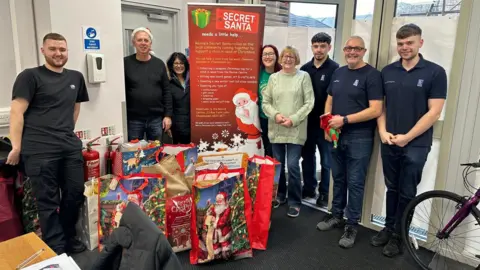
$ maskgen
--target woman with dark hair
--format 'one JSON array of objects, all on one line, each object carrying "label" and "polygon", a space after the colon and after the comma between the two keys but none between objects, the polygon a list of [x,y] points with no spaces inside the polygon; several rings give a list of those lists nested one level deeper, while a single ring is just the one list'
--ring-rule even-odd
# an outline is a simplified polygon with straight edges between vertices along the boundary
[{"label": "woman with dark hair", "polygon": [[260,62],[260,71],[258,93],[258,102],[259,108],[260,122],[262,130],[262,139],[264,147],[265,152],[265,156],[273,157],[272,147],[269,140],[268,135],[268,118],[265,114],[262,109],[262,90],[267,86],[269,79],[270,75],[281,70],[282,68],[278,61],[279,56],[278,49],[273,45],[266,45],[262,47],[262,52]]},{"label": "woman with dark hair", "polygon": [[169,58],[167,62],[167,66],[170,76],[171,92],[173,104],[172,131],[173,144],[187,144],[191,142],[190,117],[190,96],[189,73],[189,63],[185,55],[175,51]]}]

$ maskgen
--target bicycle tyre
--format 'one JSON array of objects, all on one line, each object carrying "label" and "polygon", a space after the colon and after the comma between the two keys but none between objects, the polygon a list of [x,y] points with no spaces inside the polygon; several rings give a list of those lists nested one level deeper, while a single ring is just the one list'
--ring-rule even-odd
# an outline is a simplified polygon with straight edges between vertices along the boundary
[{"label": "bicycle tyre", "polygon": [[402,240],[409,254],[422,269],[428,270],[428,264],[427,266],[420,260],[416,254],[413,246],[409,240],[409,234],[410,224],[407,224],[409,219],[410,221],[413,216],[415,207],[425,200],[433,198],[442,198],[449,199],[457,203],[462,204],[468,201],[463,197],[453,192],[438,190],[433,190],[421,194],[415,197],[407,206],[402,216],[401,225],[401,234]]}]

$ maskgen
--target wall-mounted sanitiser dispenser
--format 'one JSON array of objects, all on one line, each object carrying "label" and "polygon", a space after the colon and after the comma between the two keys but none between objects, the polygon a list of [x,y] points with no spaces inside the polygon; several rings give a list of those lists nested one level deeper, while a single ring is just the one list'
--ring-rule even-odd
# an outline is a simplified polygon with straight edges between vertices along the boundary
[{"label": "wall-mounted sanitiser dispenser", "polygon": [[88,82],[93,84],[96,83],[102,83],[106,81],[106,72],[105,57],[103,54],[97,53],[87,53],[87,64],[88,78]]}]

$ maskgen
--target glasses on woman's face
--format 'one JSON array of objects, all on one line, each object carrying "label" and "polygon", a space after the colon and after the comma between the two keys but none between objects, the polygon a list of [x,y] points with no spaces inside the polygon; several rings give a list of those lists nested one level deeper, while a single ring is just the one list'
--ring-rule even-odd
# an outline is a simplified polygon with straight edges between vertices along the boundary
[{"label": "glasses on woman's face", "polygon": [[263,53],[262,56],[264,58],[271,58],[275,57],[275,53],[271,52],[272,53]]},{"label": "glasses on woman's face", "polygon": [[185,66],[184,65],[184,63],[178,62],[174,62],[174,66],[181,67]]},{"label": "glasses on woman's face", "polygon": [[285,55],[284,57],[283,55],[284,60],[295,60],[295,56]]},{"label": "glasses on woman's face", "polygon": [[348,47],[344,47],[343,50],[345,52],[349,52],[353,51],[358,53],[359,52],[363,51],[366,48],[360,47],[354,47],[346,46]]}]

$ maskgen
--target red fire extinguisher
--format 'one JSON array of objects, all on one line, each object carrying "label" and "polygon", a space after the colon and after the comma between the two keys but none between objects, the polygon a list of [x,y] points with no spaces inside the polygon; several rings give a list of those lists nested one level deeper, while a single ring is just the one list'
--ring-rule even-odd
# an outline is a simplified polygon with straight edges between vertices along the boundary
[{"label": "red fire extinguisher", "polygon": [[104,156],[105,164],[105,174],[112,174],[113,172],[113,161],[115,160],[116,152],[117,151],[113,151],[113,145],[115,145],[119,144],[114,142],[120,138],[121,137],[117,137],[110,141],[107,137],[106,141],[107,145],[107,150]]},{"label": "red fire extinguisher", "polygon": [[93,143],[102,137],[97,137],[87,143],[86,148],[83,152],[84,164],[84,178],[85,182],[92,178],[96,177],[100,177],[100,156],[98,151],[92,149],[92,146],[96,146],[101,144],[95,143]]}]

